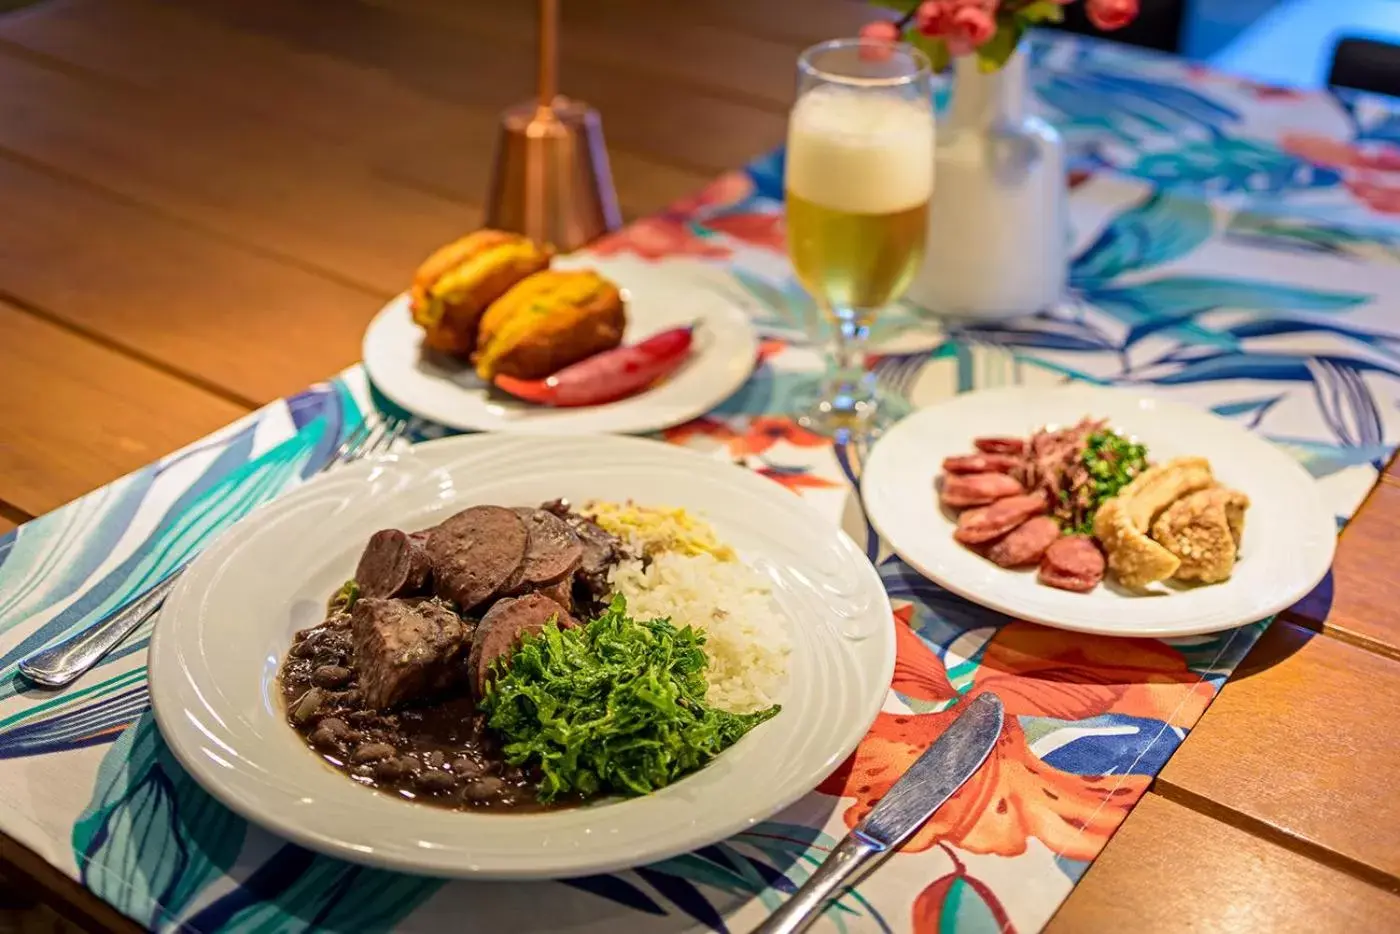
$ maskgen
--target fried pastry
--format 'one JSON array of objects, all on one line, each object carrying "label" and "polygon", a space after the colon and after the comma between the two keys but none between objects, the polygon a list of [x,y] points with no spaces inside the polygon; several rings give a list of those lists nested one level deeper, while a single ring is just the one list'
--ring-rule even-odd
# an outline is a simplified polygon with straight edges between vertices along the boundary
[{"label": "fried pastry", "polygon": [[1140,588],[1177,575],[1181,563],[1179,557],[1147,535],[1147,531],[1158,514],[1179,498],[1210,486],[1214,483],[1208,460],[1188,456],[1146,469],[1097,511],[1094,522],[1093,532],[1108,554],[1108,564],[1118,581],[1127,587]]},{"label": "fried pastry", "polygon": [[436,250],[418,269],[410,290],[412,318],[425,332],[425,344],[431,349],[468,359],[477,348],[479,323],[485,310],[519,281],[548,267],[553,251],[519,235],[485,228]]},{"label": "fried pastry", "polygon": [[1187,495],[1170,505],[1152,525],[1153,538],[1181,561],[1174,576],[1181,580],[1214,583],[1228,579],[1233,571],[1243,533],[1245,511],[1249,505],[1248,497],[1237,491],[1222,487],[1214,487]]},{"label": "fried pastry", "polygon": [[619,346],[626,324],[625,307],[618,287],[592,270],[563,271],[551,270],[534,274],[513,287],[489,308],[481,320],[475,362],[478,375],[488,381],[500,374],[522,379],[541,379],[590,356]]}]

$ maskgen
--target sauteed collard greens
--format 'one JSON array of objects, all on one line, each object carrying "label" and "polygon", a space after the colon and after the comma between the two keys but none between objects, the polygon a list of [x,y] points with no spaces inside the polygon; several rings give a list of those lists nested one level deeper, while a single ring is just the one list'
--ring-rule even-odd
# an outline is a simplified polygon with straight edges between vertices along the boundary
[{"label": "sauteed collard greens", "polygon": [[489,716],[488,725],[505,739],[504,755],[512,765],[535,765],[543,776],[537,794],[542,803],[567,795],[592,796],[604,791],[633,796],[649,793],[706,764],[753,727],[779,713],[778,705],[748,714],[729,713],[707,705],[705,636],[689,627],[677,629],[666,619],[639,621],[628,616],[624,598],[615,595],[607,611],[585,626],[561,630],[551,621],[537,637],[527,637],[505,672],[499,672],[479,705]]}]

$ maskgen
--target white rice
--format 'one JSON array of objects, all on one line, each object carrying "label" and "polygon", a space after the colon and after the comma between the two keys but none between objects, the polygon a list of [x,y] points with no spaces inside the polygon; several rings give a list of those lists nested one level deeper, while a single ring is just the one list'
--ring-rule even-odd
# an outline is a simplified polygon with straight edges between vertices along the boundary
[{"label": "white rice", "polygon": [[717,708],[735,712],[750,712],[774,704],[786,677],[791,642],[785,619],[775,605],[765,580],[738,561],[721,561],[706,552],[694,555],[666,552],[656,554],[644,571],[640,560],[626,561],[612,569],[610,579],[614,590],[626,596],[629,615],[637,619],[667,617],[678,629],[689,625],[707,634],[705,648],[710,661],[708,699]]}]

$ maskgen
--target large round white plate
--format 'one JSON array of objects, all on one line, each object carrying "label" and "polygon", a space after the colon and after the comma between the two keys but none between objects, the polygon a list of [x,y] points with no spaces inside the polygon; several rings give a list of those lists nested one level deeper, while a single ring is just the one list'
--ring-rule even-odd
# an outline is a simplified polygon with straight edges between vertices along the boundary
[{"label": "large round white plate", "polygon": [[[781,486],[746,470],[657,442],[609,436],[550,438],[493,435],[462,437],[427,443],[400,457],[338,469],[260,509],[224,534],[190,567],[162,611],[149,651],[150,689],[159,729],[182,764],[209,792],[241,815],[306,846],[349,860],[432,875],[495,878],[569,877],[639,865],[713,843],[770,816],[810,791],[855,748],[880,709],[893,673],[894,643],[890,604],[875,570],[845,533]],[[359,786],[321,761],[286,724],[276,674],[295,631],[321,621],[325,599],[351,574],[366,538],[381,527],[424,528],[473,503],[530,504],[561,496],[577,501],[599,498],[681,506],[706,516],[749,564],[772,581],[775,599],[789,622],[793,646],[782,711],[703,769],[648,797],[535,814],[470,814],[416,804]]]},{"label": "large round white plate", "polygon": [[554,268],[594,268],[623,288],[629,322],[623,340],[631,344],[679,325],[698,324],[691,356],[674,375],[646,392],[606,405],[565,409],[535,406],[490,390],[465,363],[458,365],[422,355],[422,331],[412,322],[407,295],[401,295],[385,306],[368,327],[362,346],[363,363],[375,386],[396,404],[413,413],[443,425],[468,431],[497,431],[542,434],[645,433],[676,425],[708,412],[741,387],[754,368],[759,341],[748,315],[720,290],[706,284],[704,278],[681,275],[674,264],[652,264],[630,260],[603,260],[571,257],[557,260]]},{"label": "large round white plate", "polygon": [[[1019,388],[968,393],[917,412],[891,429],[873,449],[862,477],[863,500],[870,521],[904,560],[945,588],[1007,615],[1062,628],[1106,635],[1170,637],[1213,632],[1260,620],[1297,602],[1327,574],[1335,548],[1336,526],[1315,481],[1293,458],[1261,438],[1218,417],[1139,392],[1073,384],[1062,388]],[[1146,444],[1154,462],[1190,455],[1208,457],[1218,481],[1250,496],[1240,559],[1230,580],[1214,585],[1190,587],[1157,586],[1145,594],[1114,586],[1111,577],[1089,594],[1071,593],[1039,584],[1033,571],[1005,571],[954,541],[955,520],[940,507],[934,485],[944,457],[972,451],[974,437],[994,435],[1027,436],[1041,426],[1073,424],[1086,415],[1110,420],[1112,426]]]}]

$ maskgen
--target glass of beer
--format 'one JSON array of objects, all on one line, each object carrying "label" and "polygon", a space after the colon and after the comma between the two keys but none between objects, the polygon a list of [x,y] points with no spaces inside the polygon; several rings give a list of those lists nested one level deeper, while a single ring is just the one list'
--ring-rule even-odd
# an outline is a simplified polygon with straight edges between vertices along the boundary
[{"label": "glass of beer", "polygon": [[867,39],[840,39],[816,45],[800,55],[798,96],[790,114],[785,165],[785,195],[788,251],[797,276],[829,321],[833,335],[829,372],[799,421],[806,427],[831,437],[867,436],[898,415],[890,400],[883,400],[864,364],[870,329],[883,307],[901,298],[923,259],[928,208],[934,181],[934,123],[928,58],[912,46]]}]

